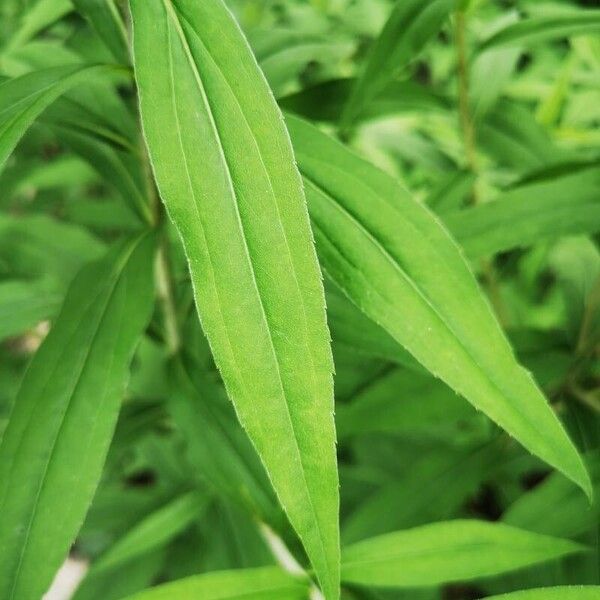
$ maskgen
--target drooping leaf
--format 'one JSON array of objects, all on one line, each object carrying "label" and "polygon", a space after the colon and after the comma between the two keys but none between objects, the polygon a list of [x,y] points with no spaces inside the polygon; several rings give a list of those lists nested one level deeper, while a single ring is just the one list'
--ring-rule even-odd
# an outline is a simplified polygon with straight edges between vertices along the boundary
[{"label": "drooping leaf", "polygon": [[166,584],[157,587],[126,598],[125,600],[171,600],[175,598],[186,600],[198,599],[207,600],[307,600],[308,590],[306,583],[301,580],[296,579],[277,568],[265,567],[266,568],[213,572],[196,576]]},{"label": "drooping leaf", "polygon": [[116,420],[134,348],[149,318],[152,305],[152,236],[145,235],[119,245],[104,259],[84,269],[72,284],[60,314],[29,368],[19,391],[0,448],[0,507],[3,517],[0,523],[0,596],[7,599],[36,600],[44,593],[65,556],[81,525],[99,479]]},{"label": "drooping leaf", "polygon": [[97,77],[114,71],[115,67],[103,66],[72,66],[52,68],[30,73],[18,78],[9,80],[0,85],[0,170],[19,140],[37,117],[53,102],[73,86],[87,82]]},{"label": "drooping leaf", "polygon": [[502,524],[481,521],[457,520],[428,525],[384,535],[366,540],[345,548],[342,554],[342,581],[350,583],[381,587],[428,587],[450,582],[471,580],[507,572],[584,551],[586,547],[571,541],[528,532]]},{"label": "drooping leaf", "polygon": [[383,30],[371,48],[363,71],[356,82],[341,119],[343,127],[348,127],[367,104],[381,92],[386,85],[414,59],[431,38],[435,36],[455,5],[455,0],[433,0],[427,3],[420,0],[406,0],[396,3]]},{"label": "drooping leaf", "polygon": [[181,236],[188,257],[198,311],[216,361],[240,419],[262,459],[281,502],[304,545],[328,600],[339,596],[338,488],[332,403],[331,356],[325,319],[323,291],[300,182],[281,115],[243,36],[221,0],[198,3],[188,0],[135,0],[131,3],[134,23],[134,55],[144,131],[161,196]]},{"label": "drooping leaf", "polygon": [[312,126],[296,118],[287,118],[306,190],[308,203],[320,257],[324,269],[353,302],[404,346],[429,370],[494,420],[532,452],[566,474],[590,495],[591,484],[581,458],[533,379],[516,361],[512,350],[454,241],[429,211],[413,200],[397,182]]}]

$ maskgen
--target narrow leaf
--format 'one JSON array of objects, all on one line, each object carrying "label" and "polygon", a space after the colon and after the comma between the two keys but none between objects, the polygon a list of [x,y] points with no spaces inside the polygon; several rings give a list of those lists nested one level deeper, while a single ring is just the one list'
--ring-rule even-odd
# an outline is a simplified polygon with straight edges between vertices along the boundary
[{"label": "narrow leaf", "polygon": [[596,166],[585,169],[538,180],[514,188],[502,194],[492,202],[467,209],[444,214],[444,222],[471,259],[530,245],[542,241],[566,235],[597,232],[600,228],[600,201],[597,190],[600,183],[600,170]]},{"label": "narrow leaf", "polygon": [[577,10],[570,13],[565,12],[558,15],[527,18],[507,26],[485,40],[480,49],[482,51],[503,46],[536,42],[591,33],[600,30],[600,10]]},{"label": "narrow leaf", "polygon": [[332,394],[332,362],[325,316],[323,291],[301,186],[290,144],[278,108],[240,30],[221,0],[133,0],[134,56],[144,130],[159,190],[171,217],[179,231],[188,258],[198,311],[213,353],[239,417],[265,465],[280,500],[305,547],[328,599],[339,596],[338,488]]},{"label": "narrow leaf", "polygon": [[455,0],[434,0],[427,2],[420,0],[404,0],[396,3],[381,33],[371,48],[363,71],[355,85],[342,117],[343,127],[350,126],[355,118],[371,100],[377,96],[389,82],[397,76],[419,53],[431,38],[436,35],[444,22],[455,5]]},{"label": "narrow leaf", "polygon": [[432,524],[380,536],[357,543],[345,549],[342,556],[342,580],[345,582],[373,586],[390,587],[426,587],[496,575],[584,551],[585,547],[571,541],[527,532],[501,524],[481,521],[457,520]]},{"label": "narrow leaf", "polygon": [[116,67],[100,66],[66,66],[46,69],[30,73],[17,78],[6,81],[0,85],[0,170],[20,139],[36,118],[53,102],[72,87],[113,71]]},{"label": "narrow leaf", "polygon": [[305,122],[289,117],[288,124],[294,143],[299,166],[304,178],[308,203],[323,268],[346,294],[369,316],[411,352],[425,367],[494,420],[532,452],[566,474],[590,495],[591,484],[581,458],[531,376],[517,363],[512,350],[456,244],[430,212],[412,199],[396,181]]},{"label": "narrow leaf", "polygon": [[46,590],[79,530],[97,485],[115,424],[135,346],[150,315],[152,304],[152,238],[146,235],[119,245],[103,260],[84,269],[75,279],[56,322],[31,363],[17,397],[0,449],[0,593],[3,599],[38,600]]},{"label": "narrow leaf", "polygon": [[307,600],[308,588],[305,582],[296,579],[274,567],[264,567],[266,568],[214,572],[185,579],[162,585],[157,587],[126,598],[126,600],[171,600],[175,598],[182,600],[200,599],[205,600]]}]

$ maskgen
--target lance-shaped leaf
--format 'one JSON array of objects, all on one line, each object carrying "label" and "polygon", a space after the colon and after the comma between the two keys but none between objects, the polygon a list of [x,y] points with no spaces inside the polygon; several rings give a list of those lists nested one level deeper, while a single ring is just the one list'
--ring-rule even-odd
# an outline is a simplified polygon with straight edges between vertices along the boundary
[{"label": "lance-shaped leaf", "polygon": [[152,275],[152,236],[145,235],[117,246],[105,259],[86,268],[74,280],[61,311],[48,336],[33,359],[19,391],[0,449],[0,595],[3,599],[37,600],[42,596],[67,553],[81,525],[97,485],[114,428],[134,349],[149,318],[153,302]]},{"label": "lance-shaped leaf", "polygon": [[359,542],[344,549],[342,556],[342,581],[351,583],[385,587],[429,587],[445,583],[470,580],[503,573],[584,551],[586,547],[571,541],[524,531],[503,524],[480,521],[458,520],[432,524],[380,536]]},{"label": "lance-shaped leaf", "polygon": [[118,70],[114,67],[99,65],[95,66],[71,66],[51,68],[33,72],[4,82],[0,85],[0,171],[20,139],[38,116],[54,101],[74,86]]},{"label": "lance-shaped leaf", "polygon": [[308,595],[308,587],[305,581],[296,579],[277,568],[271,567],[263,568],[213,572],[176,581],[127,597],[126,600],[171,600],[175,598],[196,598],[204,600],[306,600]]},{"label": "lance-shaped leaf", "polygon": [[404,0],[395,4],[391,14],[382,31],[370,50],[363,72],[356,82],[342,116],[343,127],[350,126],[356,117],[370,101],[380,93],[392,79],[414,59],[432,37],[436,35],[455,5],[455,0],[433,0],[426,2],[419,0]]},{"label": "lance-shaped leaf", "polygon": [[429,370],[494,420],[532,452],[563,472],[591,495],[591,484],[580,456],[529,373],[521,367],[458,247],[434,216],[415,200],[393,179],[310,125],[296,118],[289,118],[288,123],[305,186],[322,267],[355,304],[403,345]]},{"label": "lance-shaped leaf", "polygon": [[179,231],[189,262],[197,308],[214,356],[239,417],[263,461],[282,504],[305,547],[328,599],[339,594],[338,489],[332,392],[332,363],[324,306],[324,295],[300,180],[280,112],[240,30],[221,0],[133,0],[134,56],[144,130],[158,186],[170,216]]}]

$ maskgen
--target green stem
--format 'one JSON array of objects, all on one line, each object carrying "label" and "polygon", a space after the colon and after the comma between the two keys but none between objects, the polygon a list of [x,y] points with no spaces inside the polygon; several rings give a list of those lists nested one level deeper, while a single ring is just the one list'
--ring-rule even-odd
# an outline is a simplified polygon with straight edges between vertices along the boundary
[{"label": "green stem", "polygon": [[181,344],[176,307],[174,300],[173,293],[172,278],[167,253],[167,239],[164,235],[159,246],[156,257],[155,274],[157,297],[163,315],[164,323],[164,336],[169,356],[175,355],[179,351]]},{"label": "green stem", "polygon": [[[472,117],[469,96],[469,77],[468,56],[466,38],[466,15],[465,10],[461,8],[455,14],[455,39],[457,55],[458,73],[458,91],[459,117],[465,151],[465,156],[468,169],[476,176],[471,192],[471,205],[477,205],[480,201],[477,182],[479,173],[477,154],[475,125]],[[504,304],[494,265],[492,260],[483,259],[480,264],[484,282],[492,305],[501,324],[508,323],[508,313]]]}]

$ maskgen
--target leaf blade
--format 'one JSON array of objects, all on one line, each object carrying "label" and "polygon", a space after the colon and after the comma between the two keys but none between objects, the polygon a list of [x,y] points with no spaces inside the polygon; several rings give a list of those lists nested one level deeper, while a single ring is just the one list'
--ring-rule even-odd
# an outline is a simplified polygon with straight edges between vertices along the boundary
[{"label": "leaf blade", "polygon": [[[331,376],[332,364],[325,318],[323,291],[300,183],[289,142],[278,109],[240,31],[224,5],[218,0],[198,4],[187,0],[142,2],[135,0],[131,3],[134,21],[134,55],[145,135],[159,188],[168,211],[178,229],[189,260],[198,311],[214,355],[239,417],[263,460],[281,502],[304,545],[328,598],[339,597],[339,551],[337,474]],[[222,243],[223,235],[229,240],[226,249]],[[193,114],[186,108],[197,107]]]},{"label": "leaf blade", "polygon": [[580,456],[530,375],[517,363],[512,350],[457,246],[433,215],[414,201],[394,180],[307,123],[289,116],[287,121],[292,137],[300,170],[305,180],[310,213],[323,268],[354,303],[405,347],[429,370],[494,420],[532,452],[562,471],[591,496],[591,482]]},{"label": "leaf blade", "polygon": [[[74,280],[57,321],[32,362],[19,392],[0,449],[0,501],[4,518],[0,526],[0,594],[6,598],[35,599],[42,595],[65,556],[82,522],[97,485],[116,419],[134,347],[150,315],[152,294],[151,252],[153,244],[152,236],[144,235],[117,247],[103,260],[88,267]],[[88,401],[95,398],[103,411]]]},{"label": "leaf blade", "polygon": [[571,541],[527,532],[501,524],[481,521],[456,520],[428,525],[384,535],[357,543],[344,550],[342,564],[342,580],[351,583],[387,587],[427,587],[455,581],[466,581],[477,578],[495,575],[582,551],[586,548]]}]

